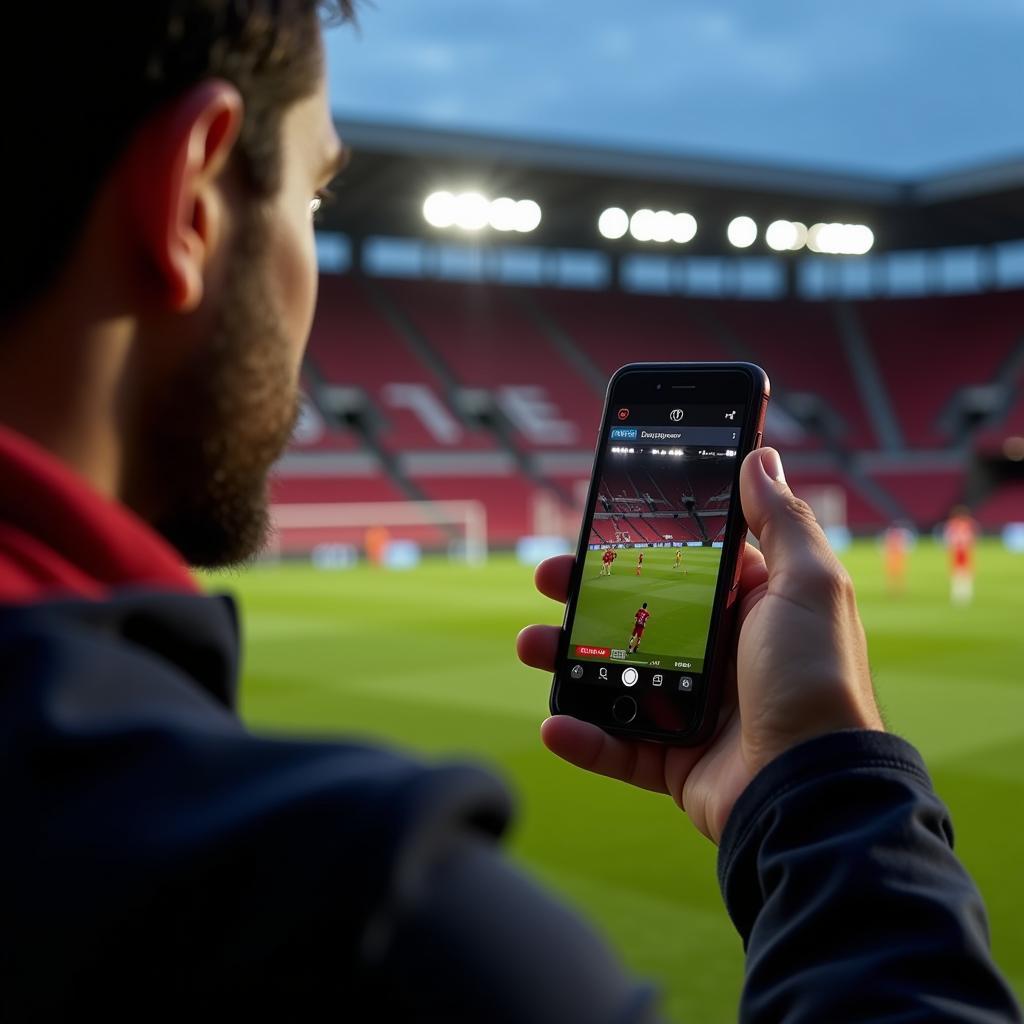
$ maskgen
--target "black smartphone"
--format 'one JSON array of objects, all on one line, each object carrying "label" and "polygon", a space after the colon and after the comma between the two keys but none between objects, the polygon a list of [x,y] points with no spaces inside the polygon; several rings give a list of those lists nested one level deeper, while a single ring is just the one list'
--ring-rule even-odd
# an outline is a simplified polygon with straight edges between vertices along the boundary
[{"label": "black smartphone", "polygon": [[699,745],[714,731],[729,652],[742,551],[747,531],[738,496],[739,466],[747,453],[761,444],[770,389],[766,372],[751,363],[635,363],[620,368],[609,383],[550,699],[551,712],[587,720],[614,734],[681,745]]}]

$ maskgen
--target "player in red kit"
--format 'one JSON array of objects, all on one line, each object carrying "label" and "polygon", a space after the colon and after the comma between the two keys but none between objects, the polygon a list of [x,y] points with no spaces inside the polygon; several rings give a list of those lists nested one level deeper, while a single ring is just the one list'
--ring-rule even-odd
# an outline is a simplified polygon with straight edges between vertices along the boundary
[{"label": "player in red kit", "polygon": [[638,560],[636,568],[636,575],[640,576],[643,565],[643,551],[638,551]]},{"label": "player in red kit", "polygon": [[644,602],[642,606],[635,614],[635,623],[629,643],[629,654],[634,653],[638,648],[643,635],[646,623],[650,616],[647,606],[647,602]]},{"label": "player in red kit", "polygon": [[950,555],[951,583],[951,598],[953,603],[962,605],[969,604],[973,598],[974,582],[974,562],[973,557],[977,531],[976,524],[965,507],[957,507],[953,512],[945,527],[944,536]]},{"label": "player in red kit", "polygon": [[616,553],[610,550],[606,550],[603,554],[602,559],[602,568],[600,571],[599,575],[610,575],[612,563],[616,557]]}]

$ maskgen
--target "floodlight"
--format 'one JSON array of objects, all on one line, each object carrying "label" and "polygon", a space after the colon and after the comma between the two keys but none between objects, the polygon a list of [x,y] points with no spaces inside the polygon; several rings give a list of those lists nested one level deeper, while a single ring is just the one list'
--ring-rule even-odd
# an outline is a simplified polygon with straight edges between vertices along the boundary
[{"label": "floodlight", "polygon": [[797,239],[797,233],[795,225],[791,222],[786,220],[778,220],[771,223],[765,231],[765,240],[769,247],[775,251],[779,252],[791,250]]},{"label": "floodlight", "polygon": [[489,208],[489,224],[495,230],[505,232],[516,230],[518,221],[517,201],[508,197],[500,197],[491,202]]},{"label": "floodlight", "polygon": [[524,199],[516,202],[516,230],[521,233],[528,233],[534,231],[540,224],[542,217],[541,207],[534,200]]},{"label": "floodlight", "polygon": [[672,224],[672,240],[679,244],[685,244],[691,241],[695,236],[697,232],[697,222],[694,216],[689,213],[683,212],[674,214]]},{"label": "floodlight", "polygon": [[605,239],[616,240],[621,238],[629,231],[630,219],[624,209],[613,207],[603,211],[598,220],[598,230]]},{"label": "floodlight", "polygon": [[449,191],[439,191],[431,194],[425,200],[423,207],[423,214],[427,222],[434,227],[441,228],[451,227],[455,219],[455,197]]},{"label": "floodlight", "polygon": [[739,216],[732,220],[728,226],[727,231],[728,240],[735,248],[749,248],[757,238],[758,229],[755,221],[747,216]]},{"label": "floodlight", "polygon": [[467,192],[459,195],[455,198],[455,225],[463,230],[471,232],[479,231],[489,223],[490,204],[484,196],[477,192]]},{"label": "floodlight", "polygon": [[653,240],[654,234],[654,224],[656,215],[653,210],[647,208],[636,211],[630,220],[630,233],[635,240],[645,242]]}]

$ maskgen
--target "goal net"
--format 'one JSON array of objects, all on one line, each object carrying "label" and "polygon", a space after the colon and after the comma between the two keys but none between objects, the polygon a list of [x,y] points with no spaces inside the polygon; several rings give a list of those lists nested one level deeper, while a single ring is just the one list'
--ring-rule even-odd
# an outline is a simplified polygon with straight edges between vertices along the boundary
[{"label": "goal net", "polygon": [[427,550],[445,551],[472,564],[481,564],[487,559],[488,543],[486,510],[480,501],[407,501],[402,502],[326,503],[275,504],[270,507],[271,533],[265,556],[270,559],[312,557],[331,546],[347,546],[360,550],[382,541],[410,541]]}]

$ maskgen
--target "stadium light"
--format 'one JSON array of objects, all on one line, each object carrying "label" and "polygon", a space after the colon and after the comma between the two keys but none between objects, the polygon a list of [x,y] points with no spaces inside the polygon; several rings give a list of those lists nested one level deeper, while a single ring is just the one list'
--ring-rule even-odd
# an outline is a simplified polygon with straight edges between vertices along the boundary
[{"label": "stadium light", "polygon": [[453,226],[455,219],[455,198],[453,194],[447,191],[437,191],[428,196],[424,203],[423,210],[424,217],[430,225],[439,228],[447,228]]},{"label": "stadium light", "polygon": [[685,212],[674,214],[673,220],[672,235],[672,240],[679,244],[685,244],[691,241],[695,236],[697,232],[697,222],[695,218],[692,214]]},{"label": "stadium light", "polygon": [[598,230],[603,237],[610,240],[616,240],[621,238],[629,231],[630,219],[625,210],[617,207],[612,207],[603,211],[598,220]]},{"label": "stadium light", "polygon": [[455,225],[465,231],[474,232],[481,230],[488,224],[490,212],[490,205],[487,199],[481,194],[477,192],[466,192],[455,197]]},{"label": "stadium light", "polygon": [[733,219],[729,224],[727,230],[727,236],[730,243],[737,248],[748,248],[753,244],[757,237],[758,230],[756,222],[748,216],[740,216]]},{"label": "stadium light", "polygon": [[652,241],[654,237],[654,230],[655,214],[653,210],[645,208],[635,212],[630,220],[630,233],[636,241],[645,242]]},{"label": "stadium light", "polygon": [[811,252],[836,255],[864,255],[874,246],[874,233],[865,225],[834,223],[816,223],[808,230],[807,245]]},{"label": "stadium light", "polygon": [[490,203],[489,214],[489,222],[491,227],[498,231],[511,231],[516,230],[518,223],[518,212],[516,200],[508,197],[502,197],[494,200]]},{"label": "stadium light", "polygon": [[765,239],[769,247],[778,252],[787,251],[799,251],[807,244],[808,228],[802,223],[783,220],[778,220],[769,225],[765,234]]},{"label": "stadium light", "polygon": [[[677,213],[666,210],[655,211],[646,208],[636,211],[628,220],[628,229],[635,241],[644,242],[686,244],[694,238],[697,232],[697,221],[693,215],[685,212]],[[599,227],[603,235],[602,220],[606,229],[618,231],[623,225],[626,213],[616,207],[603,212]],[[605,234],[605,237],[621,237],[621,234],[613,235]]]},{"label": "stadium light", "polygon": [[515,230],[521,233],[529,233],[536,229],[540,224],[542,217],[541,207],[534,200],[524,199],[516,202],[516,226]]},{"label": "stadium light", "polygon": [[476,232],[488,227],[501,232],[512,232],[529,233],[538,227],[542,218],[542,209],[535,201],[527,199],[517,200],[507,197],[501,197],[491,200],[478,192],[466,192],[456,195],[448,191],[439,191],[428,195],[423,206],[423,217],[431,226],[442,229],[456,227],[468,232]]}]

